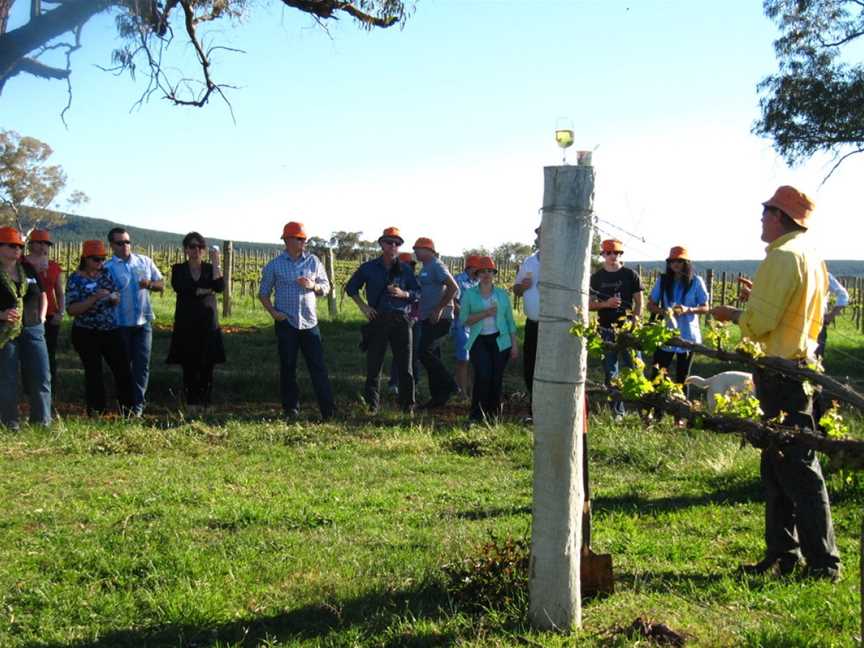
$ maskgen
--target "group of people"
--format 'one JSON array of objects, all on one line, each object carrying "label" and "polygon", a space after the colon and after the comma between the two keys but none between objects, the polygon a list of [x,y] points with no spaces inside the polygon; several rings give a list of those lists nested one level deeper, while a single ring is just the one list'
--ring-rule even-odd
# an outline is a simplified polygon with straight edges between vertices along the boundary
[{"label": "group of people", "polygon": [[[77,270],[69,276],[64,290],[59,266],[47,259],[52,240],[45,230],[32,231],[26,258],[22,235],[12,227],[0,227],[0,422],[8,428],[18,428],[18,367],[30,404],[30,422],[47,425],[51,423],[51,390],[56,378],[55,350],[63,311],[72,316],[71,341],[84,366],[87,408],[90,414],[106,411],[101,361],[111,368],[121,408],[133,415],[143,412],[148,382],[153,313],[148,294],[163,290],[163,277],[150,258],[132,252],[129,233],[120,227],[109,231],[110,254],[101,240],[85,241]],[[380,255],[359,265],[345,287],[365,318],[361,346],[366,354],[365,401],[370,413],[379,410],[380,374],[387,347],[392,353],[391,379],[403,412],[414,412],[417,360],[428,375],[430,399],[420,407],[431,410],[445,406],[455,394],[471,392],[470,421],[487,420],[500,414],[504,371],[509,361],[518,358],[517,332],[508,290],[496,285],[497,266],[489,256],[469,256],[463,272],[453,277],[427,236],[416,239],[412,255],[398,252],[405,241],[397,227],[387,227],[379,237]],[[679,244],[670,249],[665,270],[650,291],[646,309],[678,330],[682,339],[700,343],[700,314],[738,324],[743,335],[764,345],[767,354],[805,364],[824,353],[825,326],[848,302],[848,296],[810,246],[807,235],[814,208],[811,199],[793,187],[782,186],[762,206],[762,240],[769,246],[753,280],[743,285],[744,309],[721,305],[711,309],[705,284],[695,273],[689,251]],[[837,579],[840,565],[825,484],[815,452],[795,443],[762,449],[761,474],[766,493],[765,559],[745,569],[752,573],[790,573],[804,556],[810,576]],[[279,355],[281,404],[286,417],[295,418],[301,409],[296,374],[298,352],[304,355],[322,418],[331,419],[336,409],[317,320],[316,299],[332,290],[322,262],[306,250],[307,234],[303,223],[289,221],[281,231],[285,250],[264,267],[258,299],[273,319]],[[209,251],[202,235],[192,232],[182,240],[187,261],[172,267],[171,281],[178,300],[168,362],[181,364],[187,404],[206,405],[211,397],[214,365],[225,360],[214,295],[224,289],[217,247]],[[611,238],[601,243],[603,265],[590,278],[589,310],[596,311],[604,339],[613,341],[622,322],[643,316],[643,287],[639,275],[623,265],[623,243]],[[796,379],[759,369],[754,374],[756,394],[767,421],[785,412],[784,423],[815,431],[813,394]],[[524,383],[531,394],[540,317],[540,245],[522,264],[511,290],[523,300],[526,319],[523,346]],[[651,371],[666,371],[683,384],[694,358],[687,349],[671,346],[656,351]],[[611,350],[604,358],[605,380],[610,385],[622,363],[631,362],[630,356]],[[452,374],[442,358],[441,345],[448,336],[453,342],[456,369]],[[615,401],[613,407],[620,415],[624,404]],[[829,309],[829,291],[837,300]]]},{"label": "group of people", "polygon": [[[110,368],[120,411],[125,415],[140,416],[144,411],[149,380],[154,315],[149,293],[164,290],[163,276],[150,257],[133,253],[130,235],[123,227],[112,228],[107,235],[108,246],[101,240],[85,240],[79,262],[64,284],[62,268],[48,257],[52,240],[47,230],[33,230],[28,237],[29,255],[23,255],[25,243],[19,230],[4,226],[0,230],[0,423],[11,430],[20,428],[18,405],[19,376],[23,378],[31,424],[51,425],[52,419],[52,395],[57,384],[56,357],[57,343],[64,312],[73,318],[70,330],[70,343],[80,357],[84,372],[86,410],[90,416],[108,411],[102,366]],[[207,247],[203,237],[193,231],[182,240],[187,261],[172,267],[171,282],[177,297],[174,331],[167,362],[182,364],[186,402],[192,407],[208,404],[212,387],[213,365],[225,360],[213,293],[223,290],[218,250],[211,251],[211,264],[203,261]]]},{"label": "group of people", "polygon": [[[432,239],[419,237],[413,245],[414,258],[398,251],[405,242],[398,228],[388,227],[379,238],[380,256],[360,264],[345,286],[346,293],[356,304],[367,321],[362,328],[361,348],[366,353],[365,403],[371,413],[380,408],[380,374],[388,346],[392,355],[391,382],[403,412],[412,413],[416,407],[415,388],[419,362],[428,374],[430,400],[420,406],[428,411],[445,406],[453,396],[469,391],[468,360],[474,368],[470,419],[475,422],[499,415],[505,369],[508,360],[517,357],[516,328],[508,293],[494,285],[497,269],[491,257],[469,256],[464,272],[454,277],[439,258]],[[298,416],[300,407],[296,375],[298,352],[305,358],[322,419],[328,420],[336,411],[317,321],[316,298],[325,295],[332,289],[321,261],[305,249],[308,236],[302,223],[289,221],[282,230],[285,251],[264,266],[258,299],[274,320],[280,361],[280,387],[283,412],[289,419]],[[457,364],[453,375],[442,360],[441,343],[449,337],[453,340]]]}]

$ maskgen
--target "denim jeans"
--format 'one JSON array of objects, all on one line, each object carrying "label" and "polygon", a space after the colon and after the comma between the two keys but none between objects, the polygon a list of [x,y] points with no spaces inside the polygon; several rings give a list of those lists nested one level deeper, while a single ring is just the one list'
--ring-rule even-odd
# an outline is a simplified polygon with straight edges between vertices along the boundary
[{"label": "denim jeans", "polygon": [[303,353],[322,418],[328,419],[333,416],[335,408],[332,390],[324,360],[323,347],[319,328],[316,326],[310,329],[297,329],[287,321],[276,321],[275,326],[280,362],[280,389],[283,410],[285,414],[292,415],[299,413],[299,392],[296,376],[298,350]]},{"label": "denim jeans", "polygon": [[149,380],[149,369],[152,341],[152,327],[149,322],[141,326],[119,327],[129,360],[132,379],[132,413],[139,416],[143,413]]},{"label": "denim jeans", "polygon": [[[615,350],[605,352],[603,357],[604,377],[604,384],[608,387],[612,385],[612,380],[617,377],[619,370],[619,366],[630,368],[634,366],[629,350],[622,351]],[[615,342],[615,333],[614,329],[600,328],[601,337],[604,341],[611,342]],[[625,412],[624,403],[618,398],[612,398],[612,407],[616,414],[623,415]]]},{"label": "denim jeans", "polygon": [[18,337],[10,341],[0,349],[0,423],[12,429],[19,428],[18,401],[18,380],[20,363],[21,370],[30,408],[30,422],[35,424],[50,425],[52,405],[50,371],[43,324],[24,327]]},{"label": "denim jeans", "polygon": [[[420,322],[415,322],[412,327],[412,364],[415,388],[420,383],[419,348],[421,326]],[[391,354],[388,386],[398,388],[399,382],[399,368]],[[440,346],[439,348],[439,356],[440,354]]]}]

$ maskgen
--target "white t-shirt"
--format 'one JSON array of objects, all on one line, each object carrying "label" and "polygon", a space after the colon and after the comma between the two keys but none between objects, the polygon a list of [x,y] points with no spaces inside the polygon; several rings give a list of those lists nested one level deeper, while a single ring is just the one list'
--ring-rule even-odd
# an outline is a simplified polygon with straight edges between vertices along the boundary
[{"label": "white t-shirt", "polygon": [[525,259],[520,266],[515,279],[515,284],[519,284],[526,276],[530,274],[532,279],[532,286],[524,292],[522,296],[523,304],[523,311],[528,319],[535,321],[539,321],[540,309],[540,295],[538,285],[540,274],[540,265],[539,252],[536,252]]},{"label": "white t-shirt", "polygon": [[[480,335],[486,335],[498,333],[498,329],[496,323],[496,316],[489,316],[481,319],[481,328]],[[481,301],[486,309],[490,308],[494,305],[498,305],[493,291],[488,298],[481,295]]]}]

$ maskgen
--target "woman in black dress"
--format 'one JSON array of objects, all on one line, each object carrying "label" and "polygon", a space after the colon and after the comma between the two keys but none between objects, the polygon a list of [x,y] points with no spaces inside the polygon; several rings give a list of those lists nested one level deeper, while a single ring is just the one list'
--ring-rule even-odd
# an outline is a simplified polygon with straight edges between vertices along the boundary
[{"label": "woman in black dress", "polygon": [[215,293],[222,292],[224,288],[218,248],[214,247],[210,252],[210,263],[203,261],[207,245],[202,235],[192,231],[183,238],[183,245],[187,262],[172,265],[171,283],[176,296],[175,319],[167,363],[182,365],[185,400],[187,405],[196,408],[209,406],[212,389],[214,364],[226,362],[221,332],[219,325]]}]

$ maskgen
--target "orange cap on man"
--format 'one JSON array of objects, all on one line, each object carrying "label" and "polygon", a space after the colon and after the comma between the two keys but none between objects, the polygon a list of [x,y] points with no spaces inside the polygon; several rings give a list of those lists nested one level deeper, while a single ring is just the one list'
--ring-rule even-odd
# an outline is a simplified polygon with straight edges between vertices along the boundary
[{"label": "orange cap on man", "polygon": [[29,241],[34,241],[48,243],[49,245],[53,245],[50,234],[49,230],[39,229],[34,229],[29,236]]},{"label": "orange cap on man", "polygon": [[0,227],[0,243],[11,245],[17,245],[23,247],[25,244],[20,232],[16,228],[10,227]]},{"label": "orange cap on man", "polygon": [[764,207],[769,207],[778,209],[784,212],[795,222],[799,225],[805,228],[809,228],[809,221],[815,206],[808,196],[791,186],[780,186],[769,200],[762,203]]},{"label": "orange cap on man", "polygon": [[398,245],[402,246],[401,245],[405,242],[401,235],[399,228],[392,226],[384,229],[382,234],[378,240],[379,244],[383,239],[393,239],[398,240]]},{"label": "orange cap on man", "polygon": [[620,240],[614,239],[608,239],[601,242],[601,252],[623,252],[623,244]]},{"label": "orange cap on man", "polygon": [[308,239],[303,223],[291,221],[285,224],[283,228],[282,239],[295,238],[304,240]]},{"label": "orange cap on man", "polygon": [[411,252],[401,252],[398,256],[399,261],[406,263],[410,263],[414,262],[414,258]]},{"label": "orange cap on man", "polygon": [[415,250],[419,248],[422,249],[427,249],[433,252],[436,252],[434,243],[431,238],[423,237],[419,237],[415,242],[413,246]]},{"label": "orange cap on man", "polygon": [[469,255],[465,262],[465,269],[474,269],[478,268],[478,264],[480,257],[479,255]]}]

